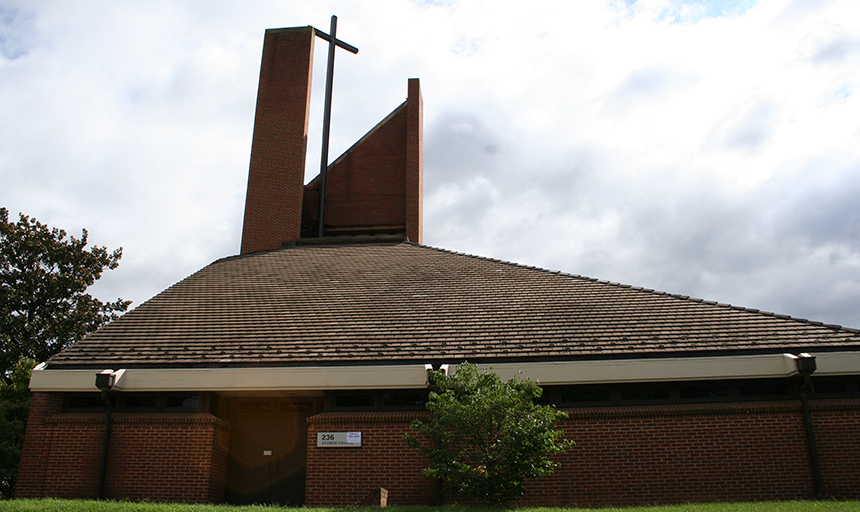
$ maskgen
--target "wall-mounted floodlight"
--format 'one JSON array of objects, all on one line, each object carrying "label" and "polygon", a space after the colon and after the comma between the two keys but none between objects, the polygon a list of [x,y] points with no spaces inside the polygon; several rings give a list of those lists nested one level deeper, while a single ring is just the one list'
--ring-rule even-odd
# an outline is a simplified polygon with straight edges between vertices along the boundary
[{"label": "wall-mounted floodlight", "polygon": [[100,390],[105,392],[110,390],[114,386],[115,382],[115,373],[111,370],[104,370],[101,372],[96,374],[95,386]]},{"label": "wall-mounted floodlight", "polygon": [[797,370],[801,375],[808,376],[815,372],[817,368],[816,357],[811,355],[807,353],[800,353],[795,360]]}]

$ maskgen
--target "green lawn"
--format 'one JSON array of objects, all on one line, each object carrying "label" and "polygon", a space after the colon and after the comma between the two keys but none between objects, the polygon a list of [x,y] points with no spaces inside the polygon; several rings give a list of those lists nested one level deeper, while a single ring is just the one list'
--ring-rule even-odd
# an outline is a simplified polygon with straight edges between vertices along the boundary
[{"label": "green lawn", "polygon": [[[319,508],[315,509],[262,506],[195,505],[181,504],[165,504],[77,500],[20,500],[0,501],[0,511],[7,512],[196,512],[270,512],[285,511],[308,512],[343,512],[351,509],[339,509]],[[820,502],[802,501],[791,502],[719,503],[620,508],[592,509],[528,508],[518,509],[518,512],[580,512],[600,510],[602,512],[807,512],[860,512],[860,502],[856,501],[847,502],[825,501]],[[451,506],[441,507],[413,506],[411,507],[388,507],[385,512],[491,512],[499,509]]]}]

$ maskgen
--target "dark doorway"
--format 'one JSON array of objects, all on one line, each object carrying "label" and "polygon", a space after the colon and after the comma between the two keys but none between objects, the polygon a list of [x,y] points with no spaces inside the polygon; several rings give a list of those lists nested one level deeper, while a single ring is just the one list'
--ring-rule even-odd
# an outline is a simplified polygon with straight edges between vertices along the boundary
[{"label": "dark doorway", "polygon": [[304,504],[308,417],[322,410],[320,400],[312,398],[250,398],[226,397],[222,403],[223,416],[231,425],[225,501],[234,504],[274,504],[300,506]]}]

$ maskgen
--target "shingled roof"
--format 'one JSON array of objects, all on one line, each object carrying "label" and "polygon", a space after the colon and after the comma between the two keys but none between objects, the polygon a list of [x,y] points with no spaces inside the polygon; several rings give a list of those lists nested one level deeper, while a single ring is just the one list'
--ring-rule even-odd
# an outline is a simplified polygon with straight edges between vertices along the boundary
[{"label": "shingled roof", "polygon": [[478,362],[536,361],[779,352],[789,350],[860,350],[860,331],[764,312],[442,250],[406,242],[400,243],[298,246],[217,260],[49,360],[49,368],[275,366],[382,364],[473,361]]}]

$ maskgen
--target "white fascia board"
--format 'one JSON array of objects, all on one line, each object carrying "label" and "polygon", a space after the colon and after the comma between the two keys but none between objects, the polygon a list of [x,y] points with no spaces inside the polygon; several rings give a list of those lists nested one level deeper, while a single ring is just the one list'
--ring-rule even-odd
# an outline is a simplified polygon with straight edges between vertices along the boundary
[{"label": "white fascia board", "polygon": [[847,353],[840,352],[836,353],[809,353],[816,357],[817,370],[813,374],[813,376],[822,375],[855,375],[860,374],[860,353]]},{"label": "white fascia board", "polygon": [[[245,368],[179,369],[128,369],[117,373],[115,389],[125,391],[310,391],[345,389],[420,389],[428,386],[426,365]],[[505,380],[515,376],[548,385],[765,378],[786,377],[797,373],[793,359],[782,354],[744,356],[635,359],[528,363],[505,363],[478,365],[479,370],[491,370]],[[31,375],[30,389],[34,391],[95,391],[95,370],[52,370],[36,367]],[[830,376],[860,374],[860,352],[828,352],[816,354],[817,369],[813,376]]]},{"label": "white fascia board", "polygon": [[[428,383],[425,365],[387,365],[381,366],[240,368],[168,369],[125,369],[113,389],[124,391],[295,391],[349,389],[380,389],[384,388],[415,389],[427,388]],[[53,370],[44,368],[33,371],[30,383],[31,391],[95,391],[95,375],[98,370]]]},{"label": "white fascia board", "polygon": [[[491,370],[505,380],[515,377],[532,380],[543,385],[619,383],[628,382],[645,382],[763,378],[786,377],[797,373],[794,360],[781,354],[716,357],[666,358],[526,363],[477,364],[479,371]],[[812,376],[860,374],[860,353],[856,352],[816,353],[817,370]]]}]

